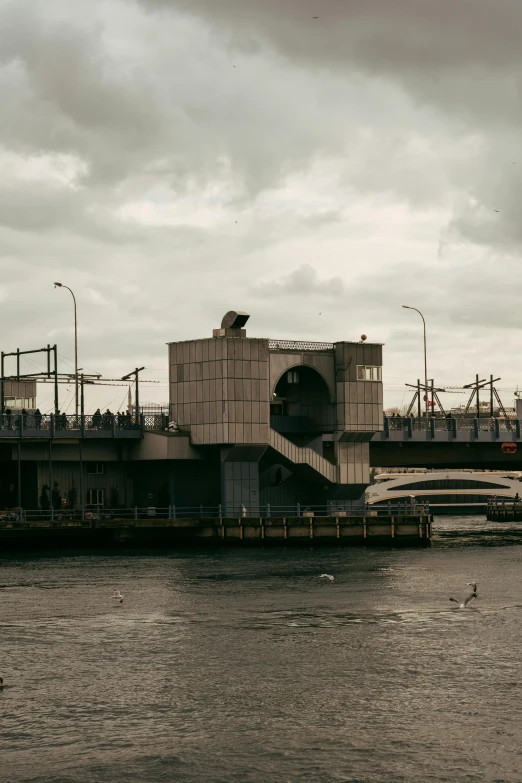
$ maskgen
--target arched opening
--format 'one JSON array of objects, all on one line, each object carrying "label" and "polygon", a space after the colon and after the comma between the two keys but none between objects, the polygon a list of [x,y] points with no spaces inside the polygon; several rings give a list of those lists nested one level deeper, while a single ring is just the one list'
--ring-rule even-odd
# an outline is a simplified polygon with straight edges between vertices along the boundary
[{"label": "arched opening", "polygon": [[271,412],[272,426],[280,432],[291,433],[302,433],[333,430],[335,426],[335,406],[332,402],[328,386],[322,375],[312,367],[299,365],[286,370],[279,379],[275,387],[271,403]]}]

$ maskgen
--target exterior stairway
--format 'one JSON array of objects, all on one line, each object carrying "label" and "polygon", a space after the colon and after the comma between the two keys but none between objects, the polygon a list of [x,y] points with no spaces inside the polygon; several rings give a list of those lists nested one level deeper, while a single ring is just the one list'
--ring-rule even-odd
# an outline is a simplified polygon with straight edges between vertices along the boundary
[{"label": "exterior stairway", "polygon": [[315,481],[322,480],[326,480],[334,484],[337,480],[337,467],[324,458],[312,449],[308,448],[298,447],[286,438],[271,428],[269,432],[270,440],[270,447],[278,453],[283,459],[280,461],[285,462],[293,468],[296,473]]}]

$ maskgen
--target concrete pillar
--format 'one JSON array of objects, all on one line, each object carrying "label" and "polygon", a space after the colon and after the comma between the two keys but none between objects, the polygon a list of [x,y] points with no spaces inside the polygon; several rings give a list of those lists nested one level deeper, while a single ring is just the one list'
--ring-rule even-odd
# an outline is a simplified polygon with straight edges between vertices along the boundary
[{"label": "concrete pillar", "polygon": [[223,515],[228,517],[259,516],[259,470],[257,462],[235,461],[223,461],[221,465],[221,502],[223,510]]}]

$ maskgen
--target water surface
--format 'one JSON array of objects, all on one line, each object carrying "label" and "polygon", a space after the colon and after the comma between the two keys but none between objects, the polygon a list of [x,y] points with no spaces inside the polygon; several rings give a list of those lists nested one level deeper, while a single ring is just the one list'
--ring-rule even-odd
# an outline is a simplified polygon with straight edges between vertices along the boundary
[{"label": "water surface", "polygon": [[[0,695],[0,780],[15,783],[159,783],[164,780],[191,783],[362,783],[412,781],[520,782],[522,775],[521,651],[522,647],[522,525],[487,523],[483,517],[437,519],[434,545],[429,549],[312,548],[308,549],[188,549],[176,552],[64,553],[4,557],[0,562],[0,672],[8,686]],[[479,580],[479,598],[472,609],[461,611],[447,600],[450,595],[463,599],[473,578]],[[122,606],[111,599],[115,586],[126,595]],[[336,576],[333,584],[317,578],[323,571]]]}]

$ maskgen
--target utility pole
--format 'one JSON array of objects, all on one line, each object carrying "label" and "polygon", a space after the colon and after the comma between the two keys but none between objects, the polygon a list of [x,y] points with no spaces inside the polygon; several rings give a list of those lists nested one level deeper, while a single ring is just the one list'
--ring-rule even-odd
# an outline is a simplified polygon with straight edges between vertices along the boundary
[{"label": "utility pole", "polygon": [[426,328],[426,323],[423,315],[421,311],[416,308],[408,306],[403,305],[402,307],[405,309],[410,309],[416,311],[421,316],[423,323],[424,349],[424,360],[425,392],[424,396],[425,402],[425,407],[426,417],[428,414],[428,385],[427,362],[427,351]]},{"label": "utility pole", "polygon": [[129,373],[121,378],[121,380],[129,380],[133,375],[135,379],[135,416],[136,422],[138,425],[140,413],[139,408],[139,373],[146,368],[144,367],[140,367]]}]

